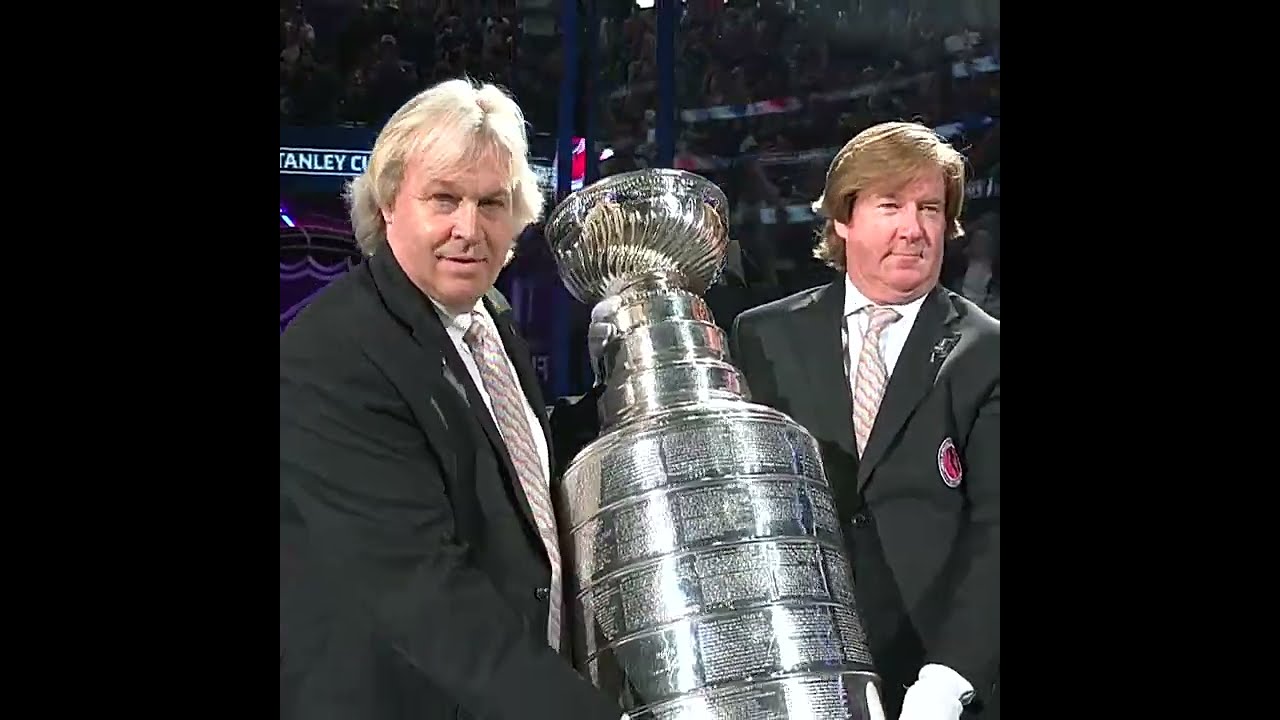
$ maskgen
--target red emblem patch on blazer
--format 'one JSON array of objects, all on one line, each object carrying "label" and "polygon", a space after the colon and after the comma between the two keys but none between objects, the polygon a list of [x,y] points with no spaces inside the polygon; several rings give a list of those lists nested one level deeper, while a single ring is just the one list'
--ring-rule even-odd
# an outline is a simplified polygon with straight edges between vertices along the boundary
[{"label": "red emblem patch on blazer", "polygon": [[959,454],[951,438],[947,436],[941,444],[937,454],[938,467],[943,480],[948,487],[955,488],[960,485],[963,475],[963,470]]}]

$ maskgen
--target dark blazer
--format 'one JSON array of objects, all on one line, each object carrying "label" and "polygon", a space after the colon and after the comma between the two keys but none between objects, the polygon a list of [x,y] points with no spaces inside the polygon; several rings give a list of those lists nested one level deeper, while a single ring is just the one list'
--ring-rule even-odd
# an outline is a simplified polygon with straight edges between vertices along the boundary
[{"label": "dark blazer", "polygon": [[[331,284],[292,322],[281,338],[280,488],[281,492],[281,717],[300,720],[423,720],[429,718],[577,718],[619,720],[621,708],[573,669],[570,658],[546,646],[550,566],[499,432],[433,307],[408,279],[390,251],[382,251]],[[551,433],[528,351],[500,306],[486,300],[528,399]],[[595,421],[594,409],[587,402],[553,411],[555,425],[581,408],[573,422]]]},{"label": "dark blazer", "polygon": [[[938,286],[927,295],[891,376],[862,460],[856,458],[849,386],[844,366],[841,330],[845,291],[843,276],[832,283],[746,311],[735,322],[730,351],[744,374],[754,400],[789,414],[816,437],[835,498],[855,576],[855,591],[873,657],[883,680],[888,717],[896,717],[905,691],[925,663],[950,666],[974,685],[976,694],[964,716],[987,718],[998,670],[1000,633],[1000,346],[999,323],[964,298]],[[940,450],[948,438],[958,451],[964,469],[955,489],[944,482]]]}]

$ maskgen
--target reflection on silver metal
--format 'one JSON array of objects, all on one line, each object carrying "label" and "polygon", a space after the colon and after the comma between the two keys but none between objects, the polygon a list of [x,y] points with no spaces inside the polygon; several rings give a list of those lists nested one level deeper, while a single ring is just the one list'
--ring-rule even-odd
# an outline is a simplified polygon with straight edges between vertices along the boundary
[{"label": "reflection on silver metal", "polygon": [[732,363],[725,338],[701,296],[723,269],[728,243],[725,197],[713,184],[694,174],[667,170],[646,170],[610,177],[568,198],[551,214],[546,231],[566,287],[581,301],[593,304],[591,344],[605,388],[599,404],[603,433],[573,460],[555,494],[569,531],[567,597],[574,620],[575,657],[581,670],[637,720],[845,720],[883,720],[876,678],[854,600],[851,575],[832,498],[815,439],[785,414],[750,402],[743,376]]},{"label": "reflection on silver metal", "polygon": [[570,293],[581,302],[592,304],[620,289],[621,284],[643,274],[664,273],[681,278],[677,285],[700,296],[716,281],[723,267],[729,243],[727,199],[717,186],[694,174],[670,170],[646,170],[612,176],[570,196],[555,209],[547,221],[545,233],[551,241],[560,275]]}]

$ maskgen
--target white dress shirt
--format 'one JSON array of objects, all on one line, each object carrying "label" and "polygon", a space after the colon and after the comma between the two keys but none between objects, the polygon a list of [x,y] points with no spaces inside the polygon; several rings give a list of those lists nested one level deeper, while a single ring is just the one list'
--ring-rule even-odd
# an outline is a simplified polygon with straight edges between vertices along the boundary
[{"label": "white dress shirt", "polygon": [[[844,277],[845,288],[843,340],[845,371],[850,387],[851,397],[855,397],[856,373],[858,359],[861,352],[863,339],[868,327],[869,316],[866,309],[876,305],[856,289],[846,273]],[[880,351],[886,367],[886,379],[891,378],[898,359],[926,297],[927,294],[903,305],[890,305],[902,316],[890,325],[880,334]]]},{"label": "white dress shirt", "polygon": [[[453,314],[433,299],[432,302],[470,375],[496,425],[498,419],[494,416],[492,402],[470,348],[464,339],[473,317],[471,313]],[[520,398],[543,473],[544,481],[549,482],[550,474],[548,443],[540,422],[525,394],[520,391]],[[474,310],[479,322],[484,322],[488,330],[501,346],[502,339],[482,300],[476,303]],[[504,352],[503,359],[517,387],[521,389],[519,376],[508,355]]]}]

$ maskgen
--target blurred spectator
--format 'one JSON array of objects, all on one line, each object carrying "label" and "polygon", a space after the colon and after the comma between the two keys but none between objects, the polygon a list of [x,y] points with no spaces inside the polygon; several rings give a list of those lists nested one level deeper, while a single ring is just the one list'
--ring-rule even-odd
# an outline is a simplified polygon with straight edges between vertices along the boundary
[{"label": "blurred spectator", "polygon": [[985,223],[978,223],[976,228],[971,231],[965,249],[967,263],[959,292],[993,316],[999,318],[1000,290],[998,242],[998,234],[989,221]]},{"label": "blurred spectator", "polygon": [[[466,75],[504,85],[525,105],[554,110],[554,94],[551,106],[535,98],[560,71],[551,57],[519,72],[520,17],[515,0],[355,0],[313,0],[305,13],[301,4],[281,5],[281,123],[292,125],[320,125],[336,123],[377,126],[410,95],[440,80]],[[536,119],[539,126],[548,127],[555,117],[544,114]]]},{"label": "blurred spectator", "polygon": [[[979,25],[991,3],[973,0],[955,9],[940,8],[928,15],[874,9],[872,2],[854,3],[860,12],[817,0],[756,0],[749,2],[688,1],[676,35],[678,121],[674,166],[709,176],[725,190],[732,207],[732,234],[740,247],[730,266],[767,298],[825,281],[827,270],[812,261],[815,219],[808,205],[820,193],[827,168],[838,147],[869,124],[894,119],[913,119],[929,125],[971,157],[971,199],[998,225],[998,183],[988,179],[999,160],[999,66],[993,55],[1000,29]],[[648,62],[655,11],[631,9],[618,44],[630,54],[602,113],[608,128],[602,135],[616,154],[634,153],[634,166],[651,165],[655,158],[653,115],[655,89]]]}]

